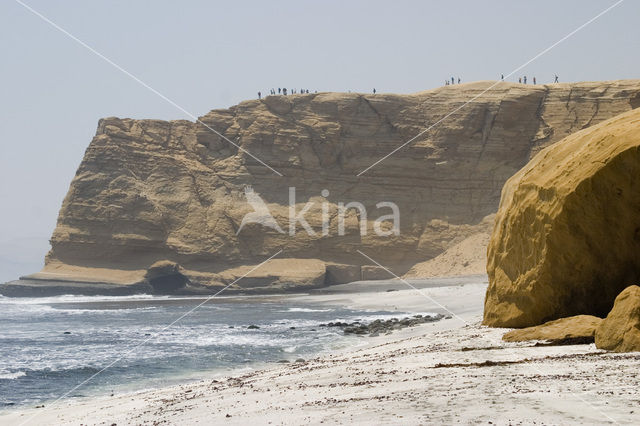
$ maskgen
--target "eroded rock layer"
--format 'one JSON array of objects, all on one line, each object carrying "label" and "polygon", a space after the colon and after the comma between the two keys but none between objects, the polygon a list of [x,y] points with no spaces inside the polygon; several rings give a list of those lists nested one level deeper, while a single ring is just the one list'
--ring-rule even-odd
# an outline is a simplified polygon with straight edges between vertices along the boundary
[{"label": "eroded rock layer", "polygon": [[[444,87],[411,95],[325,93],[272,97],[244,102],[225,110],[214,110],[200,118],[200,122],[102,118],[63,203],[44,270],[34,278],[130,283],[140,279],[150,265],[161,260],[176,263],[191,284],[222,285],[239,277],[226,271],[258,264],[281,249],[280,258],[293,259],[304,273],[286,272],[306,285],[321,285],[326,278],[320,265],[339,264],[333,271],[351,271],[342,275],[357,276],[360,265],[371,264],[358,249],[401,275],[418,262],[426,261],[483,229],[477,229],[483,218],[496,211],[503,182],[528,162],[534,153],[571,133],[632,109],[640,100],[640,81],[622,81],[532,86],[500,83],[476,98],[494,82],[482,82]],[[400,212],[400,234],[381,237],[374,234],[373,221],[392,210],[375,204],[386,201],[397,204]],[[304,216],[316,235],[310,235],[298,223],[295,235],[289,233],[289,187],[294,187],[298,213],[308,201],[315,202]],[[246,214],[255,211],[247,201],[247,194],[259,195],[278,225],[242,222]],[[351,208],[346,214],[344,235],[338,235],[338,203],[361,202],[366,209],[367,235],[363,235],[357,222],[365,216]],[[260,269],[250,273],[264,285],[284,284],[281,271]],[[361,172],[419,133],[420,137],[358,177]],[[329,219],[326,236],[322,234],[323,202]],[[420,134],[452,111],[456,111],[426,133]],[[235,143],[237,147],[210,130],[207,125]],[[259,163],[258,158],[283,176]],[[390,220],[380,227],[391,230]]]},{"label": "eroded rock layer", "polygon": [[484,323],[491,326],[524,327],[563,317],[586,314],[604,317],[610,310],[616,297],[624,288],[640,281],[640,110],[632,110],[591,128],[583,130],[544,150],[505,184],[488,251],[488,265],[489,285],[485,302]]}]

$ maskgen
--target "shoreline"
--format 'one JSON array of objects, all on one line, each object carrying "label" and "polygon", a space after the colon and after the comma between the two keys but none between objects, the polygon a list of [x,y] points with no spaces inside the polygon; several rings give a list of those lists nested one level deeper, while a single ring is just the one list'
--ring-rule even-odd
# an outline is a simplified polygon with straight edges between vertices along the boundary
[{"label": "shoreline", "polygon": [[640,385],[640,379],[635,373],[640,354],[609,354],[596,349],[594,345],[536,346],[535,342],[507,343],[500,339],[506,329],[490,329],[480,325],[486,283],[468,282],[458,285],[447,285],[420,289],[425,296],[412,289],[387,292],[385,286],[391,283],[345,285],[320,294],[282,296],[294,301],[375,309],[401,306],[406,313],[416,309],[438,312],[429,297],[456,313],[455,317],[399,330],[392,334],[361,338],[361,342],[335,351],[329,350],[301,363],[268,364],[249,371],[214,375],[204,372],[200,381],[111,396],[70,399],[42,408],[14,408],[0,413],[0,423],[53,424],[113,424],[194,423],[265,424],[269,422],[284,424],[351,422],[364,424],[401,422],[410,424],[470,422],[517,423],[556,423],[577,422],[593,424],[634,422],[637,403],[630,391]]}]

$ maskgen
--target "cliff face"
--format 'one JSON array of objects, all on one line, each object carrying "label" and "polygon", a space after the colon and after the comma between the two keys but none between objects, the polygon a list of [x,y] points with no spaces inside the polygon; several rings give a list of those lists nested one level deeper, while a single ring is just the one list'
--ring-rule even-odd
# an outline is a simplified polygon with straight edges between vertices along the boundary
[{"label": "cliff face", "polygon": [[[180,264],[190,281],[207,285],[222,285],[241,273],[242,265],[256,265],[282,248],[281,258],[297,260],[286,263],[293,270],[309,270],[314,285],[324,280],[324,263],[341,263],[357,268],[369,262],[355,250],[360,250],[401,275],[416,263],[430,259],[472,234],[487,230],[481,219],[496,211],[504,182],[529,161],[536,152],[574,132],[640,105],[640,80],[532,86],[501,83],[359,177],[360,172],[490,86],[491,81],[444,87],[411,95],[372,95],[333,93],[269,97],[245,102],[226,110],[213,110],[200,119],[281,173],[276,174],[199,123],[103,118],[63,202],[44,270],[34,277],[124,282],[135,282],[154,261],[167,260]],[[248,185],[265,203],[284,233],[260,224],[245,224],[238,234],[244,215],[253,211],[245,196]],[[375,235],[372,221],[392,210],[375,206],[380,201],[394,202],[400,208],[400,234],[382,237]],[[308,201],[315,202],[304,217],[317,234],[309,235],[298,223],[296,235],[288,235],[289,187],[294,187],[298,213]],[[338,235],[337,203],[361,202],[367,210],[368,235],[361,234],[355,209],[347,211],[344,236]],[[277,268],[256,270],[256,286],[269,286],[287,276],[284,263]],[[323,202],[329,219],[328,235],[321,235]],[[362,269],[349,269],[346,276],[362,276]]]}]

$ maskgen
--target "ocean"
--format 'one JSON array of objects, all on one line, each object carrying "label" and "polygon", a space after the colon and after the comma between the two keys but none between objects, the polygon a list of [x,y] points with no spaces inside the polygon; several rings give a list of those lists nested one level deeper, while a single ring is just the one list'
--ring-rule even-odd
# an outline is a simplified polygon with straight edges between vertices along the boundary
[{"label": "ocean", "polygon": [[168,328],[171,323],[202,302],[204,298],[138,295],[125,297],[65,296],[41,298],[7,298],[0,295],[0,409],[46,403],[61,397],[75,398],[154,388],[212,377],[283,360],[313,357],[319,353],[360,343],[366,338],[346,335],[338,327],[320,327],[320,323],[365,321],[403,316],[403,312],[359,311],[338,307],[286,303],[283,299],[259,297],[216,297]]}]

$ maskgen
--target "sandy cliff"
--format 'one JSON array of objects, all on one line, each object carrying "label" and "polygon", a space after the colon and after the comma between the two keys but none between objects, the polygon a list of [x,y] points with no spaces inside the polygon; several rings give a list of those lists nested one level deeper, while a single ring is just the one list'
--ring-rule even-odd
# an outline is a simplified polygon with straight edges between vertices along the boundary
[{"label": "sandy cliff", "polygon": [[[477,232],[487,232],[481,220],[497,210],[502,185],[540,150],[573,133],[640,105],[640,80],[531,86],[501,83],[359,177],[360,172],[494,83],[482,82],[450,86],[411,95],[323,93],[251,100],[225,110],[213,110],[200,119],[284,175],[276,174],[198,122],[102,118],[63,203],[44,270],[32,278],[120,283],[131,283],[142,280],[149,265],[164,259],[176,263],[189,284],[215,286],[226,285],[281,249],[282,262],[259,268],[237,284],[254,288],[281,287],[291,284],[313,286],[359,278],[374,278],[382,273],[374,267],[360,268],[369,263],[357,250],[364,252],[400,275],[416,264],[435,257]],[[375,206],[382,201],[397,203],[400,213],[400,234],[381,237],[374,234],[373,221],[392,210]],[[317,234],[311,236],[298,225],[294,236],[288,234],[289,187],[294,187],[298,213],[309,200],[315,203],[304,217]],[[248,194],[258,194],[283,232],[255,223],[242,224],[243,216],[254,211],[247,201]],[[347,211],[344,236],[338,235],[337,203],[360,202],[367,208],[367,235],[361,234],[355,209]],[[329,219],[328,235],[321,235],[323,202]],[[388,220],[381,227],[392,228]]]}]

